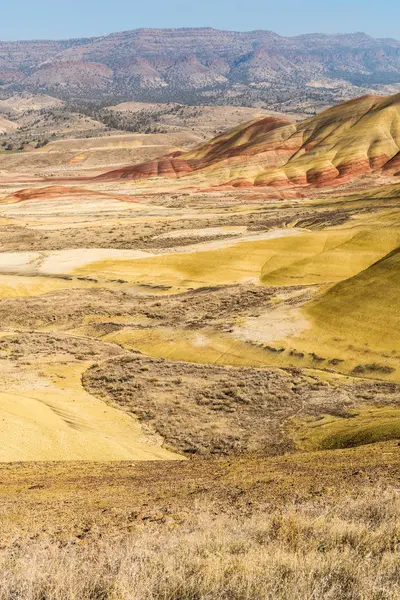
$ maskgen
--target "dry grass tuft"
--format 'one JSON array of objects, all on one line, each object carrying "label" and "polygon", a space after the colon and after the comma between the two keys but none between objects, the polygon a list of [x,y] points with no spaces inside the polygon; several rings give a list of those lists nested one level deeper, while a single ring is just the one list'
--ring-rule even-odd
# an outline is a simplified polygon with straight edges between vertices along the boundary
[{"label": "dry grass tuft", "polygon": [[394,600],[400,598],[400,498],[397,491],[374,488],[354,497],[345,496],[336,504],[321,500],[247,517],[216,516],[206,512],[200,514],[195,521],[179,525],[161,526],[155,523],[140,526],[129,535],[119,538],[99,538],[91,543],[31,542],[4,550],[0,557],[0,599],[47,600],[226,600],[306,600]]}]

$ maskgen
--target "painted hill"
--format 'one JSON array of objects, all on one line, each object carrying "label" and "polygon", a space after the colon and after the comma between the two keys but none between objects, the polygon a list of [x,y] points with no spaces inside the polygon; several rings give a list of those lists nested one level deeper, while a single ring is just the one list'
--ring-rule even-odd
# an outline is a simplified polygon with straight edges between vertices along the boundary
[{"label": "painted hill", "polygon": [[400,94],[386,97],[369,95],[333,107],[314,117],[298,123],[275,117],[265,117],[237,127],[186,153],[169,155],[155,161],[117,170],[101,176],[102,179],[128,179],[137,180],[161,177],[178,178],[187,186],[231,185],[236,187],[259,186],[285,187],[330,185],[343,183],[361,174],[383,170],[392,175],[400,174]]}]

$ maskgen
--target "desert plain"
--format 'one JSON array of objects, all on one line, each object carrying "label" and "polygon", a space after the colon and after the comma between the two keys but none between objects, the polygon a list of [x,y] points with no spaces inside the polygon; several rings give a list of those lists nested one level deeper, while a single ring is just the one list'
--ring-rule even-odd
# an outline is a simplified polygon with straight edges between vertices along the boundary
[{"label": "desert plain", "polygon": [[[88,139],[68,137],[36,149],[0,153],[0,481],[3,566],[7,574],[0,598],[306,598],[392,599],[399,597],[398,549],[400,401],[400,149],[400,96],[367,96],[298,122],[273,114],[248,115],[252,120],[233,127],[210,141],[190,130],[163,134],[115,133]],[[102,567],[84,579],[81,565],[94,565],[96,552]],[[162,563],[158,557],[163,547],[170,558]]]}]

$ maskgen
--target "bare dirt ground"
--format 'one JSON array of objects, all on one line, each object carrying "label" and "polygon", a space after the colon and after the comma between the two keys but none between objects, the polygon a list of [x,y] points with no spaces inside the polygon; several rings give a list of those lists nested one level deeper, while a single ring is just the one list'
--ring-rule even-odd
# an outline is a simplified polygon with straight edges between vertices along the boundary
[{"label": "bare dirt ground", "polygon": [[341,498],[362,496],[364,491],[388,487],[397,488],[400,474],[398,445],[394,441],[334,452],[315,452],[268,458],[258,456],[248,457],[222,457],[204,458],[193,461],[163,462],[125,462],[103,463],[73,462],[4,464],[0,465],[2,503],[0,513],[3,546],[17,546],[21,541],[38,540],[90,544],[103,536],[107,539],[120,539],[130,532],[135,532],[141,525],[160,526],[171,534],[171,529],[185,522],[193,524],[195,517],[207,508],[213,516],[226,515],[242,517],[270,510],[279,510],[304,502],[319,504],[326,511],[326,501],[332,506]]}]

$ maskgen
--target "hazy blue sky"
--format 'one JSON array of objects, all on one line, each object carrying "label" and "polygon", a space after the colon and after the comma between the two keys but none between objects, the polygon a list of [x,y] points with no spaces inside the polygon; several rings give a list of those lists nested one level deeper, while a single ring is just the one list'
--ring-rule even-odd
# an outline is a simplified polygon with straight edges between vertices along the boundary
[{"label": "hazy blue sky", "polygon": [[95,36],[117,31],[145,27],[170,27],[211,26],[216,28],[238,30],[269,29],[285,35],[319,31],[328,33],[362,31],[378,37],[395,37],[400,40],[400,0],[394,0],[279,0],[103,0],[0,0],[0,40]]}]

